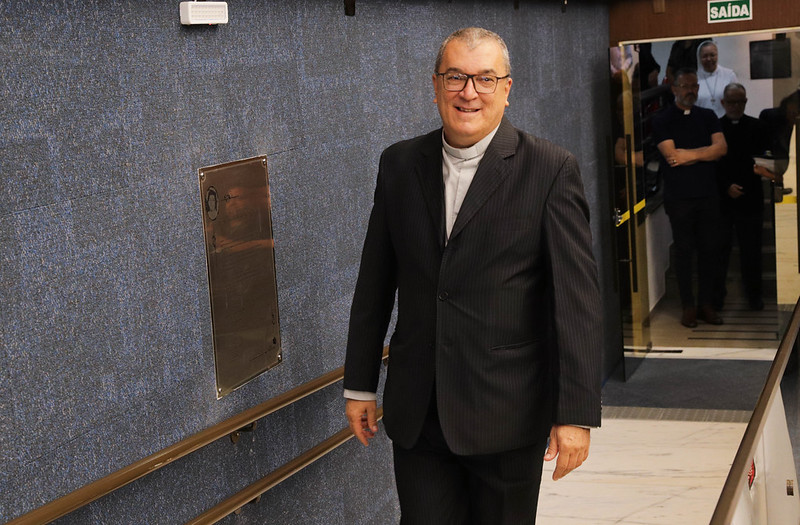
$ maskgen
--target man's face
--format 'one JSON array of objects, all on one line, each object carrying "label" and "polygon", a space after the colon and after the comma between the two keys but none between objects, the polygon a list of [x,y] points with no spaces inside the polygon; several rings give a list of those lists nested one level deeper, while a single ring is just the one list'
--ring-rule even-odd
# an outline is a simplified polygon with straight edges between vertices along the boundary
[{"label": "man's face", "polygon": [[693,74],[681,74],[672,86],[672,91],[675,97],[676,105],[682,109],[689,109],[696,103],[698,94],[699,86],[697,76]]},{"label": "man's face", "polygon": [[744,114],[746,103],[747,102],[746,93],[740,89],[729,89],[725,94],[723,98],[722,103],[728,118],[736,121],[742,118]]},{"label": "man's face", "polygon": [[[468,80],[464,88],[457,92],[444,90],[442,77],[434,74],[433,79],[436,103],[443,123],[445,139],[452,146],[461,148],[471,146],[489,134],[501,121],[505,108],[508,104],[508,97],[512,81],[510,77],[498,80],[495,92],[490,94],[477,93],[472,79]],[[457,72],[471,75],[482,74],[497,76],[504,76],[509,73],[504,65],[501,48],[497,43],[491,40],[485,40],[472,50],[462,40],[453,40],[445,47],[438,73]]]}]

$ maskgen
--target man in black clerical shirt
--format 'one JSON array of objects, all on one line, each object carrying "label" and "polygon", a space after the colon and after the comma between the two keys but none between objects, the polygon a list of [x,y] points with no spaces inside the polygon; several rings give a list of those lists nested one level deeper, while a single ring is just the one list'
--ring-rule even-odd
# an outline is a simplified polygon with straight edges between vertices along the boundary
[{"label": "man in black clerical shirt", "polygon": [[716,306],[721,307],[727,292],[725,285],[734,231],[737,237],[740,253],[742,281],[750,309],[761,310],[764,306],[762,295],[762,242],[764,199],[762,177],[774,180],[776,175],[766,168],[755,163],[754,156],[762,155],[769,146],[767,134],[762,123],[757,119],[744,114],[747,99],[745,87],[738,83],[732,83],[725,87],[722,103],[726,113],[720,120],[729,152],[719,160],[718,176],[721,192],[721,231],[720,262],[715,299]]},{"label": "man in black clerical shirt", "polygon": [[[716,161],[728,151],[718,118],[713,111],[695,106],[699,88],[697,73],[692,69],[679,69],[671,86],[676,102],[658,114],[653,123],[653,137],[662,156],[662,171],[664,175],[664,205],[672,228],[676,259],[676,272],[683,310],[681,322],[686,327],[696,327],[698,318],[710,324],[722,324],[722,320],[713,307],[716,265],[718,261],[717,252],[717,241],[719,217],[719,199],[715,175]],[[693,257],[696,252],[698,261],[698,294],[696,303],[692,285]]]}]

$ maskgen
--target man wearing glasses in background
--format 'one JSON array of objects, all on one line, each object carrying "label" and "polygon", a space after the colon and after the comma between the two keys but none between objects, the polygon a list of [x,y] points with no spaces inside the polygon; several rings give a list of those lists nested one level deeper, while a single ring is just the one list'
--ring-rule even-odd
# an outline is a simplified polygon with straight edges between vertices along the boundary
[{"label": "man wearing glasses in background", "polygon": [[[679,69],[671,87],[676,102],[659,113],[653,121],[653,137],[662,156],[661,169],[664,179],[664,206],[670,221],[675,247],[676,274],[683,311],[680,323],[689,328],[696,327],[698,318],[712,325],[724,324],[714,307],[719,242],[719,200],[716,176],[716,161],[727,153],[727,147],[720,123],[713,111],[695,105],[699,89],[698,78],[695,69]],[[692,285],[693,259],[697,252],[698,292],[696,301]]]},{"label": "man wearing glasses in background", "polygon": [[478,28],[467,28],[450,35],[441,45],[432,79],[443,128],[392,146],[383,152],[351,313],[344,378],[347,417],[354,434],[365,445],[378,429],[375,415],[381,353],[397,292],[398,310],[384,393],[384,424],[393,443],[395,476],[403,524],[534,524],[543,460],[557,459],[553,479],[559,479],[581,464],[589,453],[589,428],[600,425],[600,358],[602,330],[588,213],[577,162],[569,152],[514,128],[504,116],[512,83],[507,46],[497,34]]}]

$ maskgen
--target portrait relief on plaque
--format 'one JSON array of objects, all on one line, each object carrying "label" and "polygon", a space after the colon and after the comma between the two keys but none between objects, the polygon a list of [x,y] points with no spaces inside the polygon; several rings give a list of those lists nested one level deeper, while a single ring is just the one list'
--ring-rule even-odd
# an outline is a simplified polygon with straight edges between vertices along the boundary
[{"label": "portrait relief on plaque", "polygon": [[208,274],[216,379],[216,392],[218,397],[222,397],[279,363],[282,359],[277,298],[277,289],[268,174],[266,156],[252,158],[198,169]]}]

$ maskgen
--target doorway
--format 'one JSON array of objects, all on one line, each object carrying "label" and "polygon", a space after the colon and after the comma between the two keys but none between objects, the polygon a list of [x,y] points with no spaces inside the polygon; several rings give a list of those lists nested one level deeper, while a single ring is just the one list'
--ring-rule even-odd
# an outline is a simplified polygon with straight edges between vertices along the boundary
[{"label": "doorway", "polygon": [[[776,348],[782,336],[789,298],[793,307],[798,288],[790,282],[796,273],[797,249],[786,249],[782,240],[777,250],[775,240],[793,236],[796,247],[796,167],[791,158],[782,159],[783,153],[772,147],[765,157],[775,160],[770,166],[783,173],[785,187],[793,190],[786,195],[764,178],[764,204],[762,262],[764,309],[751,309],[741,287],[740,249],[734,240],[725,287],[728,291],[721,314],[726,324],[717,326],[700,323],[696,328],[683,327],[680,322],[682,308],[678,297],[671,229],[663,204],[664,184],[660,166],[660,156],[652,138],[652,118],[673,102],[668,72],[671,54],[676,46],[695,45],[712,38],[718,50],[718,64],[733,71],[747,91],[746,114],[757,117],[767,110],[780,107],[781,101],[798,90],[800,79],[800,33],[783,31],[713,36],[687,40],[663,40],[629,43],[610,48],[610,58],[614,161],[611,199],[615,213],[616,244],[625,348],[625,376],[630,377],[644,356],[651,354],[690,353],[702,347],[705,356],[711,350]],[[776,261],[776,253],[792,256],[795,272],[787,278]],[[786,226],[793,226],[794,230],[787,233]],[[793,144],[785,149],[795,152]]]}]

